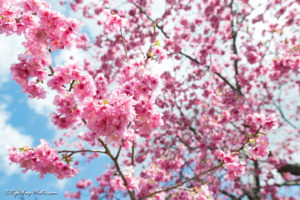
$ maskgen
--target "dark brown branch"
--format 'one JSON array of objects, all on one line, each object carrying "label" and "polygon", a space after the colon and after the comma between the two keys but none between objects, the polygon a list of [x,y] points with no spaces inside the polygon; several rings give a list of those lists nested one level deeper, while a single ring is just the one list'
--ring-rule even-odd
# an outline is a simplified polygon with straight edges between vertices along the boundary
[{"label": "dark brown branch", "polygon": [[[245,148],[245,147],[249,142],[250,138],[248,138],[247,142],[243,144],[240,148],[234,151],[234,152],[238,152]],[[259,128],[254,135],[255,138],[259,132],[260,134],[260,131],[262,127],[262,126],[261,124]]]},{"label": "dark brown branch", "polygon": [[122,146],[123,146],[124,140],[123,138],[121,141],[121,143],[119,147],[118,151],[115,157],[116,161],[117,160],[120,154]]},{"label": "dark brown branch", "polygon": [[254,186],[255,185],[254,191],[254,195],[256,199],[261,199],[260,190],[261,186],[260,185],[259,168],[259,165],[257,160],[254,160],[254,184],[255,182]]},{"label": "dark brown branch", "polygon": [[50,65],[49,64],[50,74],[47,75],[49,76],[53,76],[55,72],[52,66]]},{"label": "dark brown branch", "polygon": [[[185,54],[184,52],[180,51],[179,54],[189,59],[199,65],[200,65],[200,62],[194,58],[193,58],[189,55]],[[209,69],[209,66],[204,66],[208,69]]]},{"label": "dark brown branch", "polygon": [[219,73],[217,72],[214,73],[220,78],[228,85],[229,85],[232,90],[237,91],[239,92],[240,95],[240,92],[237,90],[239,89],[237,89],[225,78]]},{"label": "dark brown branch", "polygon": [[99,141],[105,149],[105,153],[110,157],[113,162],[115,166],[117,171],[121,177],[122,180],[126,188],[131,200],[135,200],[135,196],[133,191],[130,191],[128,187],[128,183],[125,176],[124,175],[116,158],[114,157],[109,149],[105,143],[100,138],[98,139]]},{"label": "dark brown branch", "polygon": [[70,93],[73,88],[75,81],[76,80],[72,80],[71,84],[70,85],[69,91]]},{"label": "dark brown branch", "polygon": [[274,184],[274,185],[279,187],[286,186],[300,186],[300,182],[296,183],[297,182],[286,182],[288,183],[278,184]]},{"label": "dark brown branch", "polygon": [[[230,86],[232,90],[237,90],[226,78],[219,73],[217,72],[215,72],[216,75],[223,80],[226,84]],[[193,58],[190,56],[186,54],[181,51],[180,50],[179,54],[189,59],[197,64],[201,65],[200,64],[200,62],[194,58]],[[208,66],[204,66],[208,69],[211,67]]]},{"label": "dark brown branch", "polygon": [[300,176],[300,165],[298,164],[287,164],[283,166],[278,169],[279,174],[280,173],[284,173],[288,172],[294,175],[296,175]]},{"label": "dark brown branch", "polygon": [[177,135],[176,138],[178,138],[181,143],[191,151],[193,151],[197,149],[198,148],[192,147],[185,142],[182,138]]},{"label": "dark brown branch", "polygon": [[[222,162],[218,164],[204,172],[198,174],[182,182],[172,186],[164,188],[149,194],[143,197],[139,198],[139,200],[145,199],[154,195],[158,193],[170,191],[170,190],[175,189],[189,182],[194,180],[198,180],[200,176],[207,174],[213,171],[218,168],[223,166],[224,163]],[[238,152],[242,150],[248,144],[249,140],[249,138],[246,143],[242,145],[242,146],[238,149],[233,152]],[[254,136],[258,136],[256,135],[259,134],[262,127],[261,125],[254,135]]]},{"label": "dark brown branch", "polygon": [[220,192],[225,195],[229,197],[233,200],[239,200],[239,198],[235,196],[224,190],[221,190]]},{"label": "dark brown branch", "polygon": [[[237,40],[238,31],[235,31],[234,28],[234,17],[233,4],[233,0],[232,0],[229,5],[229,6],[231,10],[232,19],[231,22],[231,33],[233,41],[233,53],[236,55],[238,55],[237,44],[236,40]],[[235,58],[234,63],[235,76],[236,86],[236,90],[240,96],[242,96],[241,87],[238,80],[238,77],[237,77],[239,73],[238,68],[238,60],[236,59]]]}]

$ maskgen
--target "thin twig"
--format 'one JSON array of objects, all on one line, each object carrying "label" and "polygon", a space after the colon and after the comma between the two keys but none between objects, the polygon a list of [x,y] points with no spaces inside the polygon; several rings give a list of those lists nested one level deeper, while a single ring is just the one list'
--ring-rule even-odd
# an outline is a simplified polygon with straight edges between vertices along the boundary
[{"label": "thin twig", "polygon": [[126,60],[127,62],[128,60],[128,53],[125,42],[124,37],[122,31],[122,29],[120,29],[120,33],[121,35],[120,39],[122,42],[123,47],[125,52]]},{"label": "thin twig", "polygon": [[237,91],[238,91],[239,94],[238,88],[237,90],[226,78],[224,78],[220,73],[216,72],[214,73],[220,78],[228,85],[229,85],[232,90]]},{"label": "thin twig", "polygon": [[229,197],[234,200],[238,200],[239,198],[235,196],[224,190],[220,190],[221,193]]},{"label": "thin twig", "polygon": [[69,91],[70,93],[73,88],[73,86],[75,82],[75,80],[72,80],[71,84],[70,85]]},{"label": "thin twig", "polygon": [[106,153],[105,151],[97,150],[59,150],[61,151],[57,151],[57,153],[70,153],[69,157],[70,156],[71,156],[76,153],[83,153],[87,152],[94,153]]},{"label": "thin twig", "polygon": [[134,152],[135,148],[135,143],[133,140],[132,144],[132,148],[131,159],[131,163],[133,167],[135,163],[134,153],[136,152]]},{"label": "thin twig", "polygon": [[275,101],[273,101],[273,105],[276,107],[280,114],[280,115],[284,121],[288,123],[292,128],[297,129],[297,127],[291,122],[287,119],[282,110],[280,106],[275,103]]},{"label": "thin twig", "polygon": [[[249,143],[250,139],[251,138],[248,138],[246,143],[245,143],[238,149],[233,152],[239,152],[243,149],[244,149],[247,144]],[[260,125],[260,126],[254,135],[255,138],[260,131],[262,127],[262,125]]]},{"label": "thin twig", "polygon": [[222,163],[219,164],[213,167],[206,171],[196,175],[195,176],[184,181],[178,184],[168,187],[165,188],[154,192],[147,195],[143,197],[139,198],[139,200],[145,199],[150,197],[158,193],[170,191],[169,190],[175,189],[187,183],[196,179],[200,176],[211,172],[220,167],[224,164]]},{"label": "thin twig", "polygon": [[51,73],[47,75],[49,76],[53,76],[55,72],[52,66],[50,64],[49,67]]}]

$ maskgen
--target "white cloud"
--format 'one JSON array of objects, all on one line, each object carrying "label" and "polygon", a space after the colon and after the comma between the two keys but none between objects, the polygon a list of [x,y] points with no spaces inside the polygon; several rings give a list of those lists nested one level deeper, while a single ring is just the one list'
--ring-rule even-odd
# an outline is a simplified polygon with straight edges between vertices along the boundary
[{"label": "white cloud", "polygon": [[32,146],[33,142],[33,138],[31,136],[20,133],[20,131],[8,123],[9,117],[10,119],[10,114],[4,109],[6,109],[6,105],[4,104],[0,104],[0,139],[1,137],[0,144],[0,169],[2,169],[6,174],[7,175],[11,175],[15,173],[20,173],[21,169],[15,164],[10,164],[10,162],[8,158],[8,151],[7,147],[10,146],[20,147],[25,146]]},{"label": "white cloud", "polygon": [[63,191],[65,189],[68,179],[58,179],[53,186],[61,191]]},{"label": "white cloud", "polygon": [[24,38],[20,36],[13,35],[8,37],[4,35],[0,35],[0,47],[1,45],[0,52],[0,86],[4,83],[8,81],[10,76],[10,67],[12,63],[17,62],[17,58],[20,53],[24,52],[24,48],[21,44],[24,40]]},{"label": "white cloud", "polygon": [[[54,61],[56,66],[61,65],[65,65],[69,63],[74,63],[78,62],[81,64],[83,64],[84,58],[89,59],[91,56],[90,52],[85,51],[80,49],[78,49],[74,47],[70,48],[72,49],[64,49],[60,51],[59,55],[58,55],[54,57]],[[72,56],[72,60],[71,58]]]},{"label": "white cloud", "polygon": [[49,117],[49,114],[54,111],[55,111],[55,105],[53,104],[53,100],[56,94],[56,92],[51,90],[48,88],[46,89],[47,93],[47,97],[44,99],[36,99],[28,98],[27,105],[32,109],[38,114],[42,115],[46,117]]}]

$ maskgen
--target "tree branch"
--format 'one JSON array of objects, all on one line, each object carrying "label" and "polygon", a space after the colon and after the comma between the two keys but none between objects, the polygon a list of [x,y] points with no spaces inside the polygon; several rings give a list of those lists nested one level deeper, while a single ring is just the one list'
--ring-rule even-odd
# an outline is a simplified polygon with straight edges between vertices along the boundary
[{"label": "tree branch", "polygon": [[75,81],[76,80],[72,80],[69,88],[69,91],[70,93],[73,88]]},{"label": "tree branch", "polygon": [[[229,6],[231,10],[232,19],[231,20],[231,33],[233,41],[233,53],[236,55],[238,55],[237,45],[236,42],[238,33],[239,32],[234,30],[234,23],[233,19],[234,21],[233,15],[234,17],[233,6],[233,0],[232,0],[229,5]],[[238,68],[238,60],[236,59],[235,58],[234,63],[235,76],[236,86],[236,90],[240,96],[242,96],[241,87],[240,85],[237,77],[239,73]]]},{"label": "tree branch", "polygon": [[50,74],[47,75],[49,76],[53,76],[55,72],[52,66],[50,65],[49,64]]},{"label": "tree branch", "polygon": [[151,18],[142,7],[135,3],[131,3],[134,5],[140,10],[140,12],[144,14],[151,22],[156,24],[156,26],[162,33],[166,38],[170,38],[169,37],[162,27],[156,23],[156,21]]},{"label": "tree branch", "polygon": [[233,91],[237,91],[240,95],[240,92],[237,90],[239,89],[237,89],[223,76],[219,73],[217,72],[215,72],[216,75],[223,80],[226,84],[230,86],[230,87]]},{"label": "tree branch", "polygon": [[235,196],[224,190],[220,190],[221,193],[229,197],[233,200],[238,200],[240,199]]},{"label": "tree branch", "polygon": [[298,164],[287,164],[283,166],[278,169],[279,174],[280,173],[284,173],[288,172],[294,175],[296,175],[300,176],[300,165]]},{"label": "tree branch", "polygon": [[117,160],[120,154],[122,146],[123,146],[124,140],[123,138],[121,141],[121,143],[119,147],[118,151],[115,157],[116,161]]},{"label": "tree branch", "polygon": [[117,159],[113,156],[111,152],[107,146],[104,142],[104,141],[101,140],[101,138],[98,139],[99,141],[105,149],[106,150],[105,152],[111,159],[113,161],[117,171],[121,177],[122,180],[126,188],[131,200],[135,200],[135,196],[133,191],[130,191],[128,187],[128,183],[125,176],[124,175],[120,167],[118,161],[117,163]]},{"label": "tree branch", "polygon": [[254,195],[256,199],[261,199],[260,190],[260,178],[258,172],[259,174],[259,165],[257,160],[254,160],[254,181],[255,185],[254,183],[255,186],[254,191]]}]

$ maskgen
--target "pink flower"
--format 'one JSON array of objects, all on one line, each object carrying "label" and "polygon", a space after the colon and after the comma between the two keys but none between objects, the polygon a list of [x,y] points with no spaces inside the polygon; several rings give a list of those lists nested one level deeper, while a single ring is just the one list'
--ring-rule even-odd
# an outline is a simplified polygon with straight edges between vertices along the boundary
[{"label": "pink flower", "polygon": [[104,29],[108,32],[118,32],[126,25],[127,21],[123,18],[120,17],[120,16],[113,12],[106,10],[104,12],[106,16],[106,20],[104,22]]},{"label": "pink flower", "polygon": [[77,181],[76,187],[80,189],[84,189],[87,188],[87,187],[92,185],[92,180],[91,179],[85,180],[87,179],[84,179],[80,180],[78,183]]},{"label": "pink flower", "polygon": [[231,163],[226,163],[225,165],[226,173],[225,178],[231,181],[235,180],[236,178],[241,177],[241,176],[245,171],[245,164],[241,162],[233,162]]},{"label": "pink flower", "polygon": [[255,64],[256,63],[258,59],[258,56],[255,52],[251,51],[250,52],[246,52],[245,55],[247,59],[250,64]]},{"label": "pink flower", "polygon": [[76,193],[72,193],[67,191],[66,193],[65,191],[65,198],[76,199],[80,199],[81,197],[81,191],[77,191]]},{"label": "pink flower", "polygon": [[266,116],[263,127],[265,130],[271,130],[272,128],[276,128],[277,124],[278,124],[278,120],[275,114],[271,114],[271,115]]},{"label": "pink flower", "polygon": [[213,196],[209,189],[207,185],[201,185],[200,187],[196,189],[197,192],[195,196],[195,199],[200,200],[213,200]]},{"label": "pink flower", "polygon": [[137,115],[136,118],[135,123],[135,127],[140,136],[148,138],[150,137],[150,133],[154,130],[163,125],[163,121],[162,121],[160,113],[154,111],[154,109],[152,105],[153,103],[149,101],[146,101],[142,100],[142,101],[135,105],[135,110]]},{"label": "pink flower", "polygon": [[156,56],[158,59],[158,61],[159,63],[167,57],[167,55],[166,50],[159,46],[160,45],[155,45],[152,49],[152,51],[155,57]]},{"label": "pink flower", "polygon": [[260,159],[268,155],[269,151],[269,143],[268,138],[267,136],[263,134],[258,134],[260,135],[256,138],[254,138],[255,142],[254,146],[253,143],[249,149],[249,154],[250,158],[255,159],[259,158]]},{"label": "pink flower", "polygon": [[252,18],[252,23],[255,24],[256,23],[264,20],[264,14],[259,14],[261,15],[257,15],[253,20]]}]

